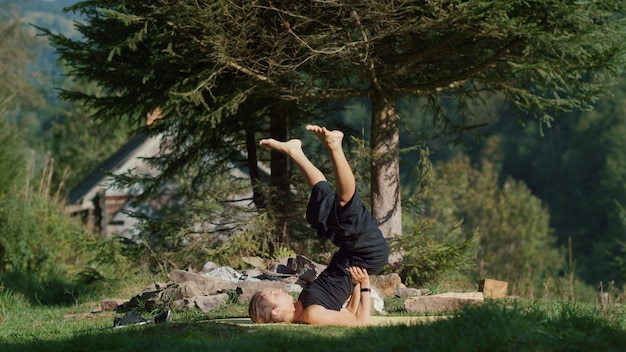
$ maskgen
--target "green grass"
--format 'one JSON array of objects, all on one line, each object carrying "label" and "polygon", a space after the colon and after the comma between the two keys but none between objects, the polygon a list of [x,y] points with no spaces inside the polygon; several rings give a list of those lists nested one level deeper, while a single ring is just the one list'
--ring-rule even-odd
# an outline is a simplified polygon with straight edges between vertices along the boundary
[{"label": "green grass", "polygon": [[247,327],[213,323],[207,320],[218,318],[245,316],[246,306],[232,304],[206,314],[195,311],[174,311],[172,323],[149,326],[142,326],[113,329],[112,324],[115,314],[111,312],[92,314],[88,313],[97,303],[84,304],[67,307],[48,307],[32,304],[16,295],[0,294],[0,351],[279,351],[284,350],[307,351],[575,351],[626,351],[626,310],[619,305],[600,309],[594,305],[553,301],[487,301],[483,306],[467,308],[454,317],[424,325],[356,328],[320,327],[296,325]]}]

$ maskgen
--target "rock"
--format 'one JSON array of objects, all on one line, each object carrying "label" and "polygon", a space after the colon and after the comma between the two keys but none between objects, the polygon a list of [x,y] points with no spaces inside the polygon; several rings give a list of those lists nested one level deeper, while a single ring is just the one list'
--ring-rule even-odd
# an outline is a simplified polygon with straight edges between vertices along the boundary
[{"label": "rock", "polygon": [[299,280],[301,280],[303,284],[304,283],[310,283],[314,281],[320,273],[315,269],[310,269],[305,271],[299,275]]},{"label": "rock", "polygon": [[204,313],[206,313],[213,309],[227,303],[228,298],[228,294],[223,293],[215,295],[207,296],[199,296],[195,298],[195,305]]},{"label": "rock", "polygon": [[299,279],[297,276],[287,276],[289,277],[280,278],[279,281],[283,282],[288,285],[292,285],[297,283]]},{"label": "rock", "polygon": [[484,279],[479,282],[479,291],[483,293],[484,297],[497,299],[498,298],[505,298],[507,294],[508,283],[504,281],[500,281],[491,279]]},{"label": "rock", "polygon": [[311,271],[318,273],[322,272],[328,266],[317,263],[306,257],[302,255],[297,255],[296,258],[289,258],[286,265],[291,271],[300,275],[306,272]]},{"label": "rock", "polygon": [[268,267],[269,270],[275,273],[292,275],[297,274],[288,264],[291,260],[294,260],[291,258],[279,258],[278,260],[271,262],[269,266]]},{"label": "rock", "polygon": [[205,263],[201,271],[201,273],[203,273],[207,272],[212,269],[216,268],[219,266],[215,263],[210,261],[206,263]]},{"label": "rock", "polygon": [[259,269],[249,269],[242,271],[242,279],[255,279],[260,276],[263,275],[263,271]]},{"label": "rock", "polygon": [[256,257],[242,257],[241,260],[245,263],[256,269],[265,269],[267,268],[267,264],[265,260],[259,257],[254,256]]},{"label": "rock", "polygon": [[155,299],[150,299],[156,304],[162,304],[170,302],[187,298],[192,298],[198,296],[203,295],[203,290],[193,281],[188,281],[183,283],[171,286],[166,289],[161,291],[160,294],[155,297]]},{"label": "rock", "polygon": [[[197,274],[189,271],[177,270],[170,271],[168,284],[155,283],[145,288],[129,301],[123,300],[106,300],[101,303],[100,311],[116,309],[119,313],[138,306],[149,310],[159,305],[167,305],[171,309],[183,308],[190,309],[199,309],[206,312],[235,299],[235,292],[238,304],[247,304],[254,293],[266,289],[281,289],[295,295],[299,294],[303,289],[302,285],[313,281],[324,268],[302,256],[296,258],[275,262],[287,269],[278,271],[298,271],[298,274],[281,273],[270,270],[252,269],[240,272],[228,267],[212,267],[205,265],[202,273]],[[385,315],[384,302],[385,297],[395,296],[405,299],[404,306],[408,313],[443,312],[456,310],[467,304],[483,304],[485,294],[495,297],[502,295],[502,285],[492,285],[502,283],[495,280],[484,280],[481,284],[481,292],[454,293],[426,296],[428,289],[408,288],[402,284],[400,276],[392,272],[392,274],[371,276],[373,310],[381,315]],[[499,291],[493,287],[500,287]]]},{"label": "rock", "polygon": [[244,294],[239,294],[236,300],[238,304],[243,305],[248,304],[250,301],[252,297],[252,295]]},{"label": "rock", "polygon": [[150,294],[165,289],[168,285],[164,283],[154,283],[149,286],[145,287],[140,293],[139,295],[146,294]]},{"label": "rock", "polygon": [[287,291],[287,284],[283,282],[279,281],[274,281],[270,280],[264,281],[260,281],[244,280],[240,281],[237,287],[237,293],[250,295],[250,296],[259,291],[267,289],[282,289]]},{"label": "rock", "polygon": [[[196,296],[198,297],[186,298],[182,299],[173,301],[168,304],[169,309],[194,309],[199,308],[196,303],[197,298],[200,297],[212,297],[210,296]],[[218,294],[221,295],[223,294]]]},{"label": "rock", "polygon": [[222,280],[234,282],[238,282],[242,275],[235,270],[229,267],[217,267],[206,272],[202,274],[203,276]]},{"label": "rock", "polygon": [[428,294],[429,290],[428,289],[406,288],[400,287],[394,289],[394,295],[399,298],[403,298],[414,297],[422,296]]},{"label": "rock", "polygon": [[298,275],[297,283],[303,285],[310,283],[315,280],[322,271],[326,269],[326,266],[316,263],[304,256],[299,255],[294,258],[288,258],[284,269],[280,265],[278,269],[286,273],[290,272]]},{"label": "rock", "polygon": [[468,292],[466,293],[448,293],[436,295],[416,297],[409,298],[404,302],[404,306],[407,312],[412,313],[420,313],[447,312],[457,310],[468,304],[481,304],[484,302],[484,298],[481,292]]},{"label": "rock", "polygon": [[248,303],[253,294],[257,292],[266,289],[282,289],[288,292],[288,287],[286,283],[280,281],[266,280],[257,281],[255,280],[244,280],[239,282],[236,290],[238,295],[237,302],[240,304],[244,304]]},{"label": "rock", "polygon": [[392,267],[394,267],[401,263],[403,259],[403,257],[402,253],[398,252],[393,252],[389,254],[388,259],[388,264]]},{"label": "rock", "polygon": [[287,290],[287,292],[290,293],[298,294],[303,290],[303,286],[298,284],[292,283],[293,284],[288,283],[286,284]]},{"label": "rock", "polygon": [[143,289],[140,293],[133,297],[127,302],[120,305],[116,308],[116,311],[123,312],[135,307],[142,305],[146,302],[155,300],[166,285],[155,283]]},{"label": "rock", "polygon": [[235,290],[238,284],[235,282],[208,277],[198,274],[191,273],[181,270],[172,270],[169,275],[170,281],[176,284],[180,284],[189,281],[194,281],[202,291],[204,295],[211,295],[225,292],[229,290]]},{"label": "rock", "polygon": [[394,290],[397,288],[403,288],[407,287],[403,284],[401,279],[399,275],[395,273],[384,275],[374,275],[370,277],[371,284],[375,287],[381,290],[385,297],[391,297],[395,294]]},{"label": "rock", "polygon": [[430,296],[432,297],[436,296],[437,297],[441,297],[448,298],[446,297],[460,298],[472,300],[475,300],[484,301],[484,296],[481,292],[477,292],[474,291],[470,292],[449,292]]},{"label": "rock", "polygon": [[177,300],[172,302],[169,304],[169,308],[173,309],[177,309],[188,308],[184,299],[180,299],[182,300]]},{"label": "rock", "polygon": [[119,307],[129,302],[129,300],[127,299],[106,299],[108,300],[103,300],[97,308],[91,311],[93,313],[98,313],[106,311],[114,311],[118,309],[118,307]]},{"label": "rock", "polygon": [[297,278],[297,276],[290,274],[286,274],[278,273],[274,271],[270,270],[265,270],[262,274],[257,277],[257,278],[262,280],[277,281],[283,280],[288,278],[295,277]]}]

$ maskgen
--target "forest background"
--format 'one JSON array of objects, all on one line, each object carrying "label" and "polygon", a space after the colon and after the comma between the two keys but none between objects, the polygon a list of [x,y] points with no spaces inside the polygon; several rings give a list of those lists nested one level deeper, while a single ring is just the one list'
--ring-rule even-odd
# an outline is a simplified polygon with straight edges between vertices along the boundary
[{"label": "forest background", "polygon": [[[419,101],[399,101],[398,111],[401,118],[401,169],[405,238],[418,248],[404,266],[405,278],[415,284],[437,285],[446,280],[473,281],[485,276],[510,282],[512,294],[538,298],[549,296],[595,300],[597,290],[611,290],[619,299],[626,279],[626,229],[624,205],[626,201],[626,81],[620,75],[614,89],[597,102],[591,111],[577,111],[560,115],[546,127],[510,108],[497,96],[491,97],[482,114],[489,126],[469,131],[451,142],[449,135],[426,141],[410,132],[418,127],[427,131],[429,127],[411,117],[423,115]],[[0,88],[3,147],[0,172],[0,259],[3,287],[19,291],[15,283],[28,272],[49,267],[48,285],[54,275],[77,276],[87,283],[113,277],[121,252],[129,262],[142,261],[160,269],[190,265],[211,259],[224,262],[258,237],[245,229],[271,229],[271,225],[260,226],[260,221],[229,227],[239,244],[219,247],[210,236],[190,237],[190,213],[214,214],[219,202],[212,188],[196,194],[213,200],[203,204],[195,198],[194,207],[143,230],[151,236],[150,255],[124,252],[119,243],[101,243],[80,229],[66,224],[61,211],[55,221],[38,228],[31,223],[43,218],[36,211],[29,220],[24,209],[16,205],[16,196],[33,197],[33,193],[62,200],[65,194],[137,131],[130,122],[122,118],[104,122],[88,118],[92,113],[87,106],[60,100],[57,88],[98,91],[96,84],[68,80],[64,75],[67,71],[46,39],[36,36],[37,30],[28,23],[73,37],[78,35],[73,26],[74,14],[60,12],[75,1],[2,1],[2,36],[0,70],[4,83]],[[351,131],[347,147],[355,160],[363,160],[363,143],[367,143],[369,106],[361,100],[352,100],[330,114],[328,122]],[[244,248],[244,253],[274,256],[295,251],[324,256],[303,230],[296,227],[289,243],[275,243],[268,248]],[[50,226],[66,227],[70,230],[56,235],[62,238],[82,236],[82,250],[89,249],[93,253],[62,267],[53,266],[54,259],[71,257],[72,248],[63,241],[53,244],[35,236],[50,234]],[[469,261],[450,252],[450,247],[463,250],[477,232],[478,239],[471,249]],[[58,292],[48,292],[51,300],[69,290],[65,287]],[[366,166],[356,171],[367,184]],[[424,171],[431,162],[432,168],[425,183]],[[228,179],[211,185],[224,188]],[[36,208],[37,202],[21,206]],[[152,226],[159,226],[159,239]],[[29,194],[30,186],[38,189]]]}]

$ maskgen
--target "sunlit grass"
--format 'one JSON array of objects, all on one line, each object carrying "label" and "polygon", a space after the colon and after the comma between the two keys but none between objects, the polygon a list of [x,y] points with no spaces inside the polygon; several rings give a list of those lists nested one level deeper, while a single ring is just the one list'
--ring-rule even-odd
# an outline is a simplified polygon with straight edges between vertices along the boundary
[{"label": "sunlit grass", "polygon": [[[301,351],[503,351],[623,351],[626,344],[626,310],[618,305],[603,307],[591,304],[556,301],[532,301],[528,300],[486,301],[483,306],[466,308],[451,318],[422,325],[358,328],[319,327],[296,325],[264,326],[239,326],[211,322],[211,319],[246,316],[246,306],[231,303],[205,314],[197,310],[174,311],[172,323],[113,329],[113,317],[121,315],[112,312],[90,313],[97,302],[78,303],[72,306],[50,307],[33,304],[16,294],[4,292],[0,296],[0,351],[250,351],[296,350]],[[389,300],[390,315],[402,314],[398,300]]]}]

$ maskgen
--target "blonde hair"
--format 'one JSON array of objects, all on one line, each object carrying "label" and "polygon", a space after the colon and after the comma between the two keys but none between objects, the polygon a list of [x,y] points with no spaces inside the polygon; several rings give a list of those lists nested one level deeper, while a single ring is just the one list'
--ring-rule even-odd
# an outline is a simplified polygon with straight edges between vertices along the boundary
[{"label": "blonde hair", "polygon": [[251,319],[254,323],[276,323],[281,322],[280,318],[272,314],[272,310],[277,307],[270,302],[264,296],[267,291],[257,291],[252,297],[249,304],[249,315]]}]

